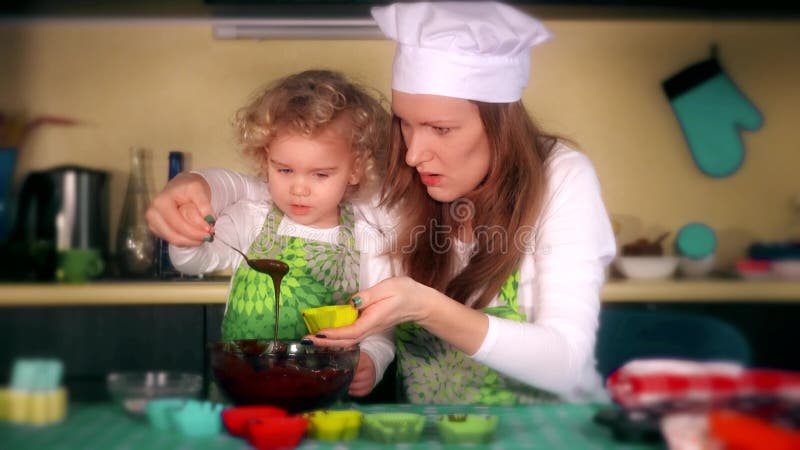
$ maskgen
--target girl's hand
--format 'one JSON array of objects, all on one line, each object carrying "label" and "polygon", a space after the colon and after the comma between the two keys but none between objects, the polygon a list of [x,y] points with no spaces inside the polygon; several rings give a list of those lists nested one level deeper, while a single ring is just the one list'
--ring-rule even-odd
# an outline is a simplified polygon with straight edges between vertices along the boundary
[{"label": "girl's hand", "polygon": [[211,193],[209,185],[202,176],[184,172],[170,180],[165,187],[152,201],[145,216],[151,231],[157,236],[174,245],[183,246],[197,246],[203,244],[203,239],[210,236],[213,232],[213,227],[204,219],[207,217],[214,218],[214,212],[211,206]]},{"label": "girl's hand", "polygon": [[368,289],[358,292],[350,300],[360,313],[355,323],[349,326],[337,328],[331,328],[320,330],[316,336],[305,336],[312,339],[316,345],[348,347],[357,344],[370,335],[376,334],[402,323],[423,320],[426,314],[425,305],[435,296],[444,296],[437,291],[407,277],[393,277],[385,280]]},{"label": "girl's hand", "polygon": [[362,397],[370,393],[372,390],[375,383],[375,372],[374,363],[369,355],[364,352],[360,352],[359,361],[357,367],[356,372],[349,388],[349,394],[353,396]]}]

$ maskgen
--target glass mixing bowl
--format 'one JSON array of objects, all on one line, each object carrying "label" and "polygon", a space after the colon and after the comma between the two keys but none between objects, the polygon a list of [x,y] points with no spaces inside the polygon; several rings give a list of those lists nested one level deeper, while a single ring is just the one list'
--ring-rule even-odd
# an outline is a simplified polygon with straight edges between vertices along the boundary
[{"label": "glass mixing bowl", "polygon": [[293,413],[323,408],[335,403],[347,390],[355,372],[359,357],[359,350],[357,346],[346,348],[334,348],[306,345],[293,341],[249,340],[238,340],[210,344],[210,361],[213,374],[219,388],[230,400],[239,405],[254,404],[273,405]]},{"label": "glass mixing bowl", "polygon": [[153,399],[160,398],[197,398],[202,391],[202,378],[201,374],[164,371],[148,371],[144,372],[113,372],[108,374],[106,381],[108,391],[114,401],[122,406],[125,411],[136,416],[143,416],[148,402]]}]

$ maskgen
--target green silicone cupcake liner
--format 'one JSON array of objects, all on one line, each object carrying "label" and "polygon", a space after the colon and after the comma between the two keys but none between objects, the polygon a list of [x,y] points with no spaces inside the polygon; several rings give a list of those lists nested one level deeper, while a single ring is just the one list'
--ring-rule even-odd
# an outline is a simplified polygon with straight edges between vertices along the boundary
[{"label": "green silicone cupcake liner", "polygon": [[368,439],[379,442],[386,443],[413,442],[417,441],[420,437],[425,425],[425,416],[409,413],[375,413],[365,415],[363,419],[362,434]]}]

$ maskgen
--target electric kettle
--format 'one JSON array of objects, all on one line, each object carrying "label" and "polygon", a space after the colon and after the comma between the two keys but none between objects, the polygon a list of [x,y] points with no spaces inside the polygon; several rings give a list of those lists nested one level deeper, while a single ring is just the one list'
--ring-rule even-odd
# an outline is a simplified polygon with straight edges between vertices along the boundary
[{"label": "electric kettle", "polygon": [[14,245],[12,257],[16,262],[13,272],[19,272],[22,278],[41,280],[53,279],[55,268],[56,252],[71,249],[98,249],[104,260],[108,261],[108,225],[109,221],[108,194],[108,173],[80,166],[62,166],[47,170],[33,172],[24,180],[18,197],[16,221],[11,234]]}]

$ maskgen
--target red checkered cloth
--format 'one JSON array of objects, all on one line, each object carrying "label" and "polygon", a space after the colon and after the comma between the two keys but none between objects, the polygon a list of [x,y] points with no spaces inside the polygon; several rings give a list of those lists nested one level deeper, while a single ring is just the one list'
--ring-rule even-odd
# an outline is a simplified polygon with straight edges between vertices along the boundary
[{"label": "red checkered cloth", "polygon": [[800,373],[787,371],[760,369],[747,369],[737,363],[723,362],[703,362],[669,359],[642,359],[629,362],[611,374],[607,380],[607,388],[613,400],[628,409],[640,409],[672,403],[686,403],[694,405],[718,405],[734,398],[755,397],[768,397],[800,403]]}]

